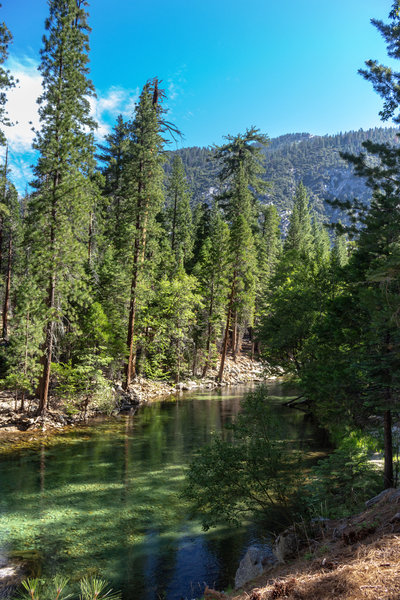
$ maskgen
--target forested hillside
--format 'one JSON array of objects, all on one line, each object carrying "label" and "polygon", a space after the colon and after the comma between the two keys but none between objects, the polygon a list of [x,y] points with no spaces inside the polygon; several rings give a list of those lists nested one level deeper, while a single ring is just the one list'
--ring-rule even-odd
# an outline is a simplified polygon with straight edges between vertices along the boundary
[{"label": "forested hillside", "polygon": [[[365,151],[362,145],[365,140],[392,145],[398,145],[397,133],[398,129],[391,127],[347,132],[331,136],[314,136],[308,133],[288,134],[272,139],[263,151],[266,158],[264,179],[272,184],[260,199],[264,203],[274,203],[287,227],[288,215],[292,208],[296,186],[301,182],[308,188],[312,210],[332,221],[340,215],[325,202],[339,197],[342,201],[356,197],[363,201],[369,201],[370,193],[363,180],[355,176],[352,167],[339,156],[341,152],[356,154]],[[193,204],[206,200],[208,203],[219,184],[215,162],[212,160],[212,149],[192,147],[176,151],[182,159],[193,196]]]}]

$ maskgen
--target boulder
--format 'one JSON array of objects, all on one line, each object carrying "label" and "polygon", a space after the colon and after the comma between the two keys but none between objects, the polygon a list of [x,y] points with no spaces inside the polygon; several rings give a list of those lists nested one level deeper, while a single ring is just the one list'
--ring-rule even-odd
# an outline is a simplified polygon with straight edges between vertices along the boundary
[{"label": "boulder", "polygon": [[198,387],[198,384],[194,381],[189,380],[185,382],[184,382],[182,390],[187,390],[189,391]]},{"label": "boulder", "polygon": [[299,541],[294,527],[289,527],[278,536],[275,541],[273,552],[276,558],[279,563],[283,563],[297,555],[299,545]]},{"label": "boulder", "polygon": [[114,389],[116,405],[119,409],[120,412],[129,411],[132,407],[136,407],[140,403],[140,399],[138,395],[135,390],[131,388],[127,391],[123,390],[122,386],[116,386]]},{"label": "boulder", "polygon": [[250,581],[263,574],[268,568],[272,566],[275,561],[274,557],[270,549],[254,546],[250,546],[240,564],[235,576],[235,589],[241,588]]},{"label": "boulder", "polygon": [[391,502],[396,503],[400,500],[400,489],[389,488],[382,491],[381,493],[365,502],[365,506],[368,508],[382,501],[382,500]]}]

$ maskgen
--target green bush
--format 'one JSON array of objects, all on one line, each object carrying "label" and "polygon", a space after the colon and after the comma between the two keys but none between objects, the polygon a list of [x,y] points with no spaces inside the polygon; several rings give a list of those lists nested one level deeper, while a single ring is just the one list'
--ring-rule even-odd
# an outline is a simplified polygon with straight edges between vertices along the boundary
[{"label": "green bush", "polygon": [[86,413],[89,403],[102,412],[110,413],[114,406],[114,402],[110,383],[105,378],[102,370],[99,365],[99,361],[89,357],[85,364],[73,365],[70,363],[59,363],[52,366],[56,384],[55,392],[58,397],[65,402],[67,410],[70,414],[75,414],[78,412]]},{"label": "green bush", "polygon": [[229,439],[223,439],[222,435],[217,435],[209,446],[202,448],[191,464],[187,474],[183,497],[191,502],[194,511],[201,516],[203,527],[207,529],[220,523],[239,525],[246,517],[263,514],[268,510],[277,509],[287,514],[287,510],[299,485],[299,456],[297,452],[287,449],[285,442],[280,439],[280,427],[268,403],[266,390],[262,387],[247,395],[240,405],[242,409],[234,423],[230,426]]},{"label": "green bush", "polygon": [[369,460],[370,450],[366,444],[358,443],[354,437],[350,437],[337,449],[311,469],[308,481],[303,487],[301,494],[304,502],[311,516],[321,515],[325,517],[334,518],[343,517],[351,514],[360,509],[364,501],[379,492],[382,486],[382,474]]}]

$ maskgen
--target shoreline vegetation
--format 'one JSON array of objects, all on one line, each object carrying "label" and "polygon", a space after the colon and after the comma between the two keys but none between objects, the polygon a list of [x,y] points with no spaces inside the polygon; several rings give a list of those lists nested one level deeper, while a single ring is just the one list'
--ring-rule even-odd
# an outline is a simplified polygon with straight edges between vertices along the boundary
[{"label": "shoreline vegetation", "polygon": [[177,384],[169,381],[158,381],[139,377],[132,381],[129,392],[124,391],[120,382],[111,387],[111,391],[106,400],[98,404],[91,400],[84,406],[81,400],[73,402],[50,396],[49,407],[44,416],[37,415],[37,402],[34,398],[25,400],[25,410],[21,411],[19,402],[11,390],[0,391],[0,445],[2,440],[7,440],[8,435],[20,431],[44,431],[56,430],[84,423],[93,418],[101,416],[109,416],[125,412],[132,412],[141,404],[153,401],[159,401],[184,392],[211,390],[220,387],[241,385],[275,380],[277,377],[269,372],[267,365],[246,355],[242,355],[235,358],[227,355],[224,373],[224,378],[222,382],[217,381],[218,367],[210,368],[207,378],[189,378]]}]

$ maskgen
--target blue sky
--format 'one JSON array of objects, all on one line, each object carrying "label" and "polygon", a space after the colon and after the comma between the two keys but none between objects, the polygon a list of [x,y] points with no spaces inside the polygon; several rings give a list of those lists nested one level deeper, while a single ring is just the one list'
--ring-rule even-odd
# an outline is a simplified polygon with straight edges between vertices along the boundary
[{"label": "blue sky", "polygon": [[[381,125],[378,114],[382,103],[372,89],[356,72],[367,58],[375,58],[388,64],[384,42],[370,22],[371,17],[387,20],[392,0],[174,0],[112,0],[92,0],[89,6],[91,33],[91,76],[99,96],[92,110],[100,123],[99,138],[110,130],[118,114],[131,115],[139,91],[147,79],[156,76],[162,79],[168,96],[169,117],[182,131],[185,137],[181,145],[205,146],[222,142],[224,135],[241,132],[253,124],[271,137],[287,133],[306,131],[318,135]],[[20,80],[20,88],[11,94],[8,107],[10,115],[19,124],[9,133],[14,174],[19,188],[30,179],[29,165],[35,160],[29,149],[32,137],[29,121],[37,124],[35,98],[40,92],[40,78],[36,70],[47,11],[47,0],[2,0],[1,15],[14,36],[9,64]]]}]

